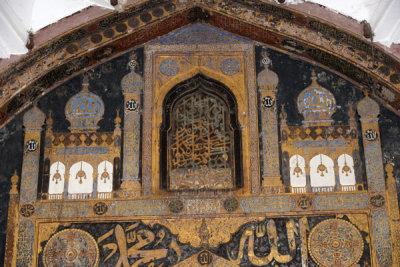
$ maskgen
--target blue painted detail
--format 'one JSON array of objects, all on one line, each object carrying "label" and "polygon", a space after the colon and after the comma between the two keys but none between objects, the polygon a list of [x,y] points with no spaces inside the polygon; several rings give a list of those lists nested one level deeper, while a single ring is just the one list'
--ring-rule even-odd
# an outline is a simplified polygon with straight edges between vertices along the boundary
[{"label": "blue painted detail", "polygon": [[41,130],[45,120],[45,116],[44,114],[38,107],[34,106],[34,107],[25,113],[23,117],[23,124],[27,130]]},{"label": "blue painted detail", "polygon": [[345,193],[347,194],[339,194],[319,195],[315,197],[314,202],[314,207],[319,210],[327,210],[358,209],[363,209],[368,208],[369,200],[366,194],[361,194],[357,193],[355,194],[351,194]]},{"label": "blue painted detail", "polygon": [[57,154],[68,155],[78,155],[97,154],[107,154],[109,150],[109,148],[105,147],[60,147],[62,148],[57,148],[56,152]]},{"label": "blue painted detail", "polygon": [[39,155],[36,151],[35,153],[30,153],[26,154],[23,160],[22,179],[20,191],[21,199],[26,202],[30,202],[35,201],[37,195],[37,191],[39,160]]},{"label": "blue painted detail", "polygon": [[295,140],[294,145],[296,148],[315,147],[342,147],[346,146],[346,141],[342,140],[306,140],[302,141],[296,141]]},{"label": "blue painted detail", "polygon": [[166,59],[162,61],[160,65],[160,72],[164,74],[169,76],[173,76],[177,74],[178,73],[180,68],[179,63],[172,59]]},{"label": "blue painted detail", "polygon": [[133,200],[129,201],[116,201],[110,205],[110,211],[112,215],[119,216],[124,216],[145,215],[159,215],[164,214],[166,210],[166,206],[163,201],[159,200]]},{"label": "blue painted detail", "polygon": [[303,115],[306,121],[319,121],[317,120],[325,121],[330,120],[330,117],[334,112],[336,108],[336,101],[332,93],[317,84],[308,87],[299,94],[297,101],[298,109]]},{"label": "blue painted detail", "polygon": [[38,217],[43,218],[48,218],[69,217],[84,217],[89,215],[91,211],[91,207],[90,203],[86,202],[75,202],[73,203],[40,203],[37,210]]},{"label": "blue painted detail", "polygon": [[32,262],[33,252],[34,241],[35,227],[33,222],[29,220],[24,220],[19,223],[18,230],[18,237],[16,262],[16,266],[33,266]]},{"label": "blue painted detail", "polygon": [[239,61],[233,58],[225,58],[221,63],[220,67],[221,71],[228,75],[233,75],[239,72],[241,67]]},{"label": "blue painted detail", "polygon": [[244,212],[266,212],[285,211],[289,211],[295,208],[296,202],[292,197],[288,196],[270,196],[268,197],[252,197],[244,198],[241,202],[240,206]]},{"label": "blue painted detail", "polygon": [[251,42],[226,33],[214,28],[201,23],[196,23],[192,25],[178,31],[170,35],[154,42],[151,44],[167,45],[188,44],[186,45],[197,44],[214,44],[221,43],[225,44],[242,43],[249,43]]},{"label": "blue painted detail", "polygon": [[381,149],[377,144],[373,143],[367,144],[365,149],[366,167],[368,182],[370,189],[376,192],[383,190],[385,185],[382,158],[382,153]]},{"label": "blue painted detail", "polygon": [[123,94],[141,94],[141,92],[143,88],[143,80],[141,76],[133,71],[131,71],[131,72],[126,75],[125,75],[121,81],[121,87],[123,91]]},{"label": "blue painted detail", "polygon": [[65,110],[65,114],[71,125],[69,129],[73,131],[94,131],[99,128],[97,125],[98,122],[102,117],[104,113],[104,104],[100,97],[95,94],[91,93],[87,91],[87,87],[83,87],[85,88],[79,93],[73,96],[67,103]]},{"label": "blue painted detail", "polygon": [[378,103],[369,97],[367,96],[361,100],[357,105],[357,110],[359,114],[362,118],[375,118],[380,112]]},{"label": "blue painted detail", "polygon": [[390,232],[389,219],[387,213],[383,210],[377,210],[372,213],[372,220],[374,235],[374,239],[376,252],[377,260],[380,266],[392,266],[392,259],[391,236]]}]

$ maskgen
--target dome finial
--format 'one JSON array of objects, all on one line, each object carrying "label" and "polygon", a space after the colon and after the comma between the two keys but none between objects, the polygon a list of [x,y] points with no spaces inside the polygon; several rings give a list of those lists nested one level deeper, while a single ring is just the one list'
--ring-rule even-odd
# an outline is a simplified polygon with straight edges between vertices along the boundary
[{"label": "dome finial", "polygon": [[16,195],[17,193],[18,195],[18,189],[17,189],[19,178],[19,176],[17,174],[17,170],[15,170],[13,176],[11,178],[11,185],[10,194]]},{"label": "dome finial", "polygon": [[311,76],[312,84],[314,85],[318,85],[317,79],[317,75],[315,69],[312,69],[311,72]]},{"label": "dome finial", "polygon": [[87,92],[89,92],[89,88],[88,90],[89,84],[89,78],[87,73],[85,73],[83,79],[82,86],[82,88],[83,86],[82,91]]},{"label": "dome finial", "polygon": [[130,59],[128,63],[128,67],[133,73],[138,65],[137,58],[137,57],[136,53],[133,52],[130,56]]}]

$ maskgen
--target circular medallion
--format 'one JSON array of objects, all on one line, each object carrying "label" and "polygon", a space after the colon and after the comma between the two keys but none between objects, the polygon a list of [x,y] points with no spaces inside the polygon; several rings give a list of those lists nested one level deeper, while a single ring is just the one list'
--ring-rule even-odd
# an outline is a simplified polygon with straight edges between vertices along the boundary
[{"label": "circular medallion", "polygon": [[138,104],[134,99],[130,99],[132,100],[127,101],[126,106],[126,108],[130,111],[137,111],[138,109]]},{"label": "circular medallion", "polygon": [[235,197],[230,197],[226,199],[225,200],[223,204],[226,211],[231,212],[235,211],[238,208],[239,204]]},{"label": "circular medallion", "polygon": [[179,71],[180,68],[178,63],[174,60],[170,59],[166,59],[162,61],[160,65],[160,69],[161,73],[166,74],[164,75],[172,76],[176,75]]},{"label": "circular medallion", "polygon": [[212,263],[213,258],[211,253],[207,251],[203,251],[198,254],[198,258],[197,259],[201,266],[202,265],[207,265]]},{"label": "circular medallion", "polygon": [[273,106],[275,102],[273,98],[269,96],[267,96],[262,99],[262,103],[263,107],[268,108],[273,107]]},{"label": "circular medallion", "polygon": [[168,205],[169,210],[173,213],[180,213],[183,209],[183,203],[182,201],[178,199],[173,199],[175,200],[171,200]]},{"label": "circular medallion", "polygon": [[314,261],[320,266],[340,266],[344,267],[348,266],[352,266],[358,262],[362,255],[364,247],[362,236],[355,226],[346,221],[339,219],[329,219],[320,223],[313,228],[310,234],[308,244],[310,253]]},{"label": "circular medallion", "polygon": [[379,195],[374,195],[376,196],[371,197],[370,201],[373,206],[378,207],[382,207],[385,203],[385,199],[382,195],[378,194]]},{"label": "circular medallion", "polygon": [[228,75],[232,75],[238,73],[240,70],[240,66],[241,68],[239,61],[233,58],[225,58],[221,63],[220,67],[221,71]]},{"label": "circular medallion", "polygon": [[32,152],[37,150],[38,146],[38,142],[34,140],[31,140],[27,141],[26,145],[26,149],[28,152]]},{"label": "circular medallion", "polygon": [[102,215],[106,213],[108,209],[108,206],[103,202],[97,202],[93,207],[93,211],[94,211],[96,215]]},{"label": "circular medallion", "polygon": [[372,129],[369,129],[365,131],[365,137],[368,141],[372,141],[376,140],[377,136],[377,132],[376,131]]},{"label": "circular medallion", "polygon": [[46,267],[67,266],[85,266],[89,267],[98,265],[99,259],[99,250],[95,240],[90,234],[82,230],[76,229],[68,229],[57,233],[47,242],[43,252],[43,262]]},{"label": "circular medallion", "polygon": [[30,217],[34,213],[35,209],[33,205],[29,204],[26,204],[22,205],[20,209],[20,214],[21,212],[22,216],[26,217]]},{"label": "circular medallion", "polygon": [[312,199],[310,197],[304,196],[302,196],[298,199],[297,204],[301,209],[307,209],[311,207],[312,203]]}]

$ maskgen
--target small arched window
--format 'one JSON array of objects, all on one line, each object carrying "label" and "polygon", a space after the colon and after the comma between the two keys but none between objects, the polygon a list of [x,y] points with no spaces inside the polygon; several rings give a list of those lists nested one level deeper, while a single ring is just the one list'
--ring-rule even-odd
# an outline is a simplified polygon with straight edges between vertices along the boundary
[{"label": "small arched window", "polygon": [[305,161],[303,157],[297,154],[290,158],[290,185],[293,187],[305,187],[306,185],[306,178]]},{"label": "small arched window", "polygon": [[[58,161],[54,163],[53,163],[50,168],[50,173],[49,186],[48,193],[51,195],[61,195],[64,191],[64,187],[65,179],[64,174],[65,176],[65,165],[59,161]],[[52,199],[52,197],[49,198]]]},{"label": "small arched window", "polygon": [[242,185],[241,178],[241,152],[240,130],[237,117],[237,107],[235,99],[230,90],[223,85],[201,75],[198,75],[174,87],[165,97],[163,105],[163,123],[161,129],[161,183],[163,188],[172,190],[233,189]]},{"label": "small arched window", "polygon": [[353,159],[350,155],[346,154],[341,154],[338,159],[339,175],[339,179],[340,183],[342,186],[355,185],[356,183],[354,168],[354,164]]},{"label": "small arched window", "polygon": [[71,166],[69,173],[68,188],[69,199],[90,198],[90,195],[93,191],[93,167],[88,163],[83,161],[79,161]]},{"label": "small arched window", "polygon": [[[313,192],[328,192],[333,191],[333,188],[336,184],[335,180],[334,163],[332,159],[328,156],[322,154],[318,154],[310,160],[310,179],[311,187],[313,188]],[[322,191],[318,191],[318,188],[321,188]]]},{"label": "small arched window", "polygon": [[113,180],[113,166],[111,162],[107,161],[102,161],[98,166],[97,192],[102,193],[108,192],[112,192]]}]

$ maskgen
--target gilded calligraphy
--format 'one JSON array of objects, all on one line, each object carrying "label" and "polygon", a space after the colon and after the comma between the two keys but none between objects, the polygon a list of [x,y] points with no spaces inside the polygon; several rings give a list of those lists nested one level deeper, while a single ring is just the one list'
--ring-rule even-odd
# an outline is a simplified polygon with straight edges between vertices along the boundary
[{"label": "gilded calligraphy", "polygon": [[[231,262],[234,262],[235,264],[239,264],[244,256],[244,250],[247,239],[249,239],[247,249],[248,257],[251,263],[257,266],[262,266],[268,264],[274,260],[280,263],[287,263],[291,261],[296,253],[295,232],[297,230],[293,219],[288,220],[286,224],[287,235],[288,239],[289,250],[289,254],[283,255],[278,252],[278,237],[275,223],[272,219],[268,221],[266,228],[264,223],[255,226],[251,226],[245,229],[240,240],[239,251],[236,260],[231,258],[231,254],[228,250],[228,256]],[[254,234],[258,238],[263,238],[267,234],[270,246],[270,253],[263,257],[259,257],[255,255],[254,248],[254,243],[255,239]]]},{"label": "gilded calligraphy", "polygon": [[[167,257],[168,252],[168,248],[170,248],[175,252],[178,257],[178,261],[180,260],[181,252],[177,242],[173,239],[167,242],[163,242],[166,236],[166,231],[162,228],[155,232],[151,230],[141,228],[139,221],[124,228],[119,224],[112,229],[97,239],[98,244],[106,243],[102,247],[106,256],[104,262],[108,262],[113,255],[118,255],[118,259],[115,267],[136,267],[142,264],[148,263],[154,265],[154,261]],[[153,243],[153,247],[157,247],[160,243],[167,244],[165,248],[153,249],[142,249]],[[112,235],[116,241],[111,241]],[[109,239],[110,242],[106,244]]]}]

